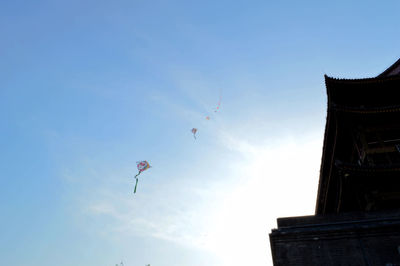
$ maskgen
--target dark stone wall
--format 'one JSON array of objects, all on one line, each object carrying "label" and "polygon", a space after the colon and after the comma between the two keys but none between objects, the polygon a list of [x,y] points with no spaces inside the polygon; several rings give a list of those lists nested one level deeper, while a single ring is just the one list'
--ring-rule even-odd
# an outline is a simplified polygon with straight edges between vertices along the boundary
[{"label": "dark stone wall", "polygon": [[400,266],[400,212],[396,211],[384,212],[364,214],[357,214],[353,213],[325,216],[315,216],[284,218],[278,219],[278,229],[274,229],[270,235],[270,241],[274,264],[276,266],[296,266],[327,265],[370,266],[374,265],[387,266]]}]

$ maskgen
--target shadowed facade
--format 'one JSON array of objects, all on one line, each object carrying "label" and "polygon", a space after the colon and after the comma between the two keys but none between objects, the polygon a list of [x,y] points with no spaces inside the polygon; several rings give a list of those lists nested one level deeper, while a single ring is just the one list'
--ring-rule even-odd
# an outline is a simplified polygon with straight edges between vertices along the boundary
[{"label": "shadowed facade", "polygon": [[328,99],[327,116],[315,216],[281,218],[278,219],[278,228],[271,231],[270,240],[274,265],[400,265],[400,96],[400,60],[375,78],[359,79],[337,79],[325,76],[325,81]]}]

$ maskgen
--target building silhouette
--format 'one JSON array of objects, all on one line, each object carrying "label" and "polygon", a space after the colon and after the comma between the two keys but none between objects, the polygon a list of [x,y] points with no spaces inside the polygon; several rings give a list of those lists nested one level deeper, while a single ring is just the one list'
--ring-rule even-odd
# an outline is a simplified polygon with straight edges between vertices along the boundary
[{"label": "building silhouette", "polygon": [[378,265],[389,266],[400,265],[400,64],[399,60],[375,78],[357,79],[337,79],[325,76],[325,81],[328,99],[327,116],[315,216],[311,216],[280,218],[277,219],[278,228],[271,231],[270,242],[274,266],[307,265],[358,265],[367,266]]}]

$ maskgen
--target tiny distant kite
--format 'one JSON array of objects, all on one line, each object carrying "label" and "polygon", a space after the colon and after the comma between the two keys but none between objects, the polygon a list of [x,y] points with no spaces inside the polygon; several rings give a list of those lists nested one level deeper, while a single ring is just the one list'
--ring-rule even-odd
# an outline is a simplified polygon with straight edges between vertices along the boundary
[{"label": "tiny distant kite", "polygon": [[191,133],[192,131],[194,139],[196,139],[197,128],[192,128]]},{"label": "tiny distant kite", "polygon": [[219,111],[221,103],[221,101],[222,97],[220,96],[216,109],[214,111],[215,113]]},{"label": "tiny distant kite", "polygon": [[[222,93],[220,89],[220,94],[218,102],[216,108],[214,109],[214,113],[215,113],[219,112],[221,104],[222,98]],[[206,116],[206,118],[205,116],[206,120],[210,120],[210,116]]]},{"label": "tiny distant kite", "polygon": [[216,113],[219,111],[222,99],[222,89],[220,89],[219,92],[219,99],[217,105],[217,106],[214,111]]},{"label": "tiny distant kite", "polygon": [[[214,109],[214,113],[215,113],[219,112],[221,104],[222,98],[222,91],[220,88],[220,94],[218,102],[216,108]],[[192,128],[191,132],[192,132],[195,139],[196,139],[196,132],[199,130],[196,128]],[[212,116],[214,120],[215,115],[214,114],[210,117],[211,116],[205,116],[206,121],[207,120],[210,120]]]},{"label": "tiny distant kite", "polygon": [[136,182],[134,190],[134,193],[136,193],[137,186],[138,182],[138,178],[137,177],[144,171],[150,168],[151,167],[149,163],[146,161],[140,161],[136,162],[139,173],[135,175]]}]

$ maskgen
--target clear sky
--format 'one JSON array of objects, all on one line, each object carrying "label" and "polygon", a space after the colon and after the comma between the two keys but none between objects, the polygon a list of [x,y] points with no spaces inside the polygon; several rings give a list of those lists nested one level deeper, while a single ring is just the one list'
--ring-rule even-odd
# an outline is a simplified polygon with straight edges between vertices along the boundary
[{"label": "clear sky", "polygon": [[[314,214],[326,113],[326,97],[323,75],[344,78],[374,77],[400,58],[399,1],[203,1],[51,0],[25,1],[0,1],[0,265],[35,266],[112,266],[123,261],[125,266],[213,266],[272,265],[268,234],[276,225],[276,217]],[[137,193],[133,194],[134,176],[137,172],[135,161],[148,160],[153,167],[140,176]],[[219,113],[213,113],[220,95],[222,99]],[[190,132],[193,127],[198,128],[197,141]]]}]

